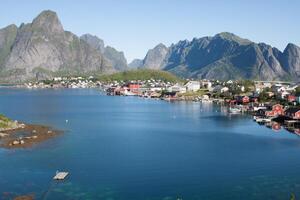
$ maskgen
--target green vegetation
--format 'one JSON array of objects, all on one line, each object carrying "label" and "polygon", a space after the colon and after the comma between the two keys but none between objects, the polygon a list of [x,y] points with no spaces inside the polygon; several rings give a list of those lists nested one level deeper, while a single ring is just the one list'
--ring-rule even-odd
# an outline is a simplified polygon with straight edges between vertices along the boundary
[{"label": "green vegetation", "polygon": [[33,73],[37,74],[35,73],[40,73],[45,74],[50,76],[54,74],[53,73],[52,71],[42,67],[37,67],[32,70],[33,72]]},{"label": "green vegetation", "polygon": [[0,115],[0,128],[4,128],[8,127],[8,123],[12,121],[11,120],[5,116],[1,114]]},{"label": "green vegetation", "polygon": [[295,91],[295,95],[299,96],[300,94],[300,87],[298,87],[300,86],[296,87]]},{"label": "green vegetation", "polygon": [[102,75],[98,77],[97,78],[101,81],[108,81],[106,82],[113,81],[120,81],[139,80],[148,80],[152,79],[156,80],[160,80],[168,82],[182,82],[183,80],[168,72],[157,70],[143,69],[139,69],[137,70],[133,70],[115,73],[110,75]]},{"label": "green vegetation", "polygon": [[245,87],[245,91],[244,92],[246,93],[254,90],[255,86],[254,81],[252,80],[241,80],[240,79],[239,84],[244,86]]},{"label": "green vegetation", "polygon": [[188,92],[180,94],[177,96],[182,97],[180,96],[187,97],[197,97],[207,94],[209,91],[206,89],[201,89],[195,92],[191,91],[186,91]]}]

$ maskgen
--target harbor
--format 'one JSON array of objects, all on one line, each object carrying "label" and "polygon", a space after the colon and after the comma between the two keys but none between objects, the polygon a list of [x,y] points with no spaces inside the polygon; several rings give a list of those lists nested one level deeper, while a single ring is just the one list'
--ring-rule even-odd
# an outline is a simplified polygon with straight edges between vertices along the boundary
[{"label": "harbor", "polygon": [[[0,181],[0,199],[9,200],[17,196],[34,194],[35,199],[42,199],[50,187],[45,199],[122,199],[139,200],[145,197],[155,199],[211,199],[216,200],[220,196],[224,199],[268,199],[270,193],[277,196],[276,200],[283,199],[294,191],[300,179],[296,170],[300,164],[298,160],[300,142],[299,137],[283,128],[275,131],[276,124],[271,128],[255,123],[251,114],[229,114],[228,106],[211,102],[179,101],[168,101],[137,97],[108,96],[95,89],[22,89],[11,90],[8,94],[3,87],[0,91],[4,95],[0,100],[1,105],[6,104],[0,111],[13,119],[40,124],[46,121],[53,127],[67,131],[60,135],[26,148],[0,149],[0,164],[1,168]],[[64,180],[58,181],[53,179],[56,170],[69,173]],[[257,191],[262,195],[258,198],[254,195]],[[225,189],[215,191],[216,187]],[[175,179],[181,181],[174,184]],[[211,182],[212,178],[219,180]],[[221,165],[223,170],[218,170]],[[194,177],[192,182],[190,177]],[[94,189],[90,189],[92,184]],[[261,177],[262,172],[265,176]]]}]

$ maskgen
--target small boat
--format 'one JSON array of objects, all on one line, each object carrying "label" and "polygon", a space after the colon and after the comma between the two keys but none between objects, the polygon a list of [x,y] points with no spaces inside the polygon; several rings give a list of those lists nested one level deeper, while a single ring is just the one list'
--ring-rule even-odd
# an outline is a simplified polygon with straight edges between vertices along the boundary
[{"label": "small boat", "polygon": [[127,96],[137,96],[137,94],[127,90],[125,90],[124,95]]},{"label": "small boat", "polygon": [[229,109],[229,113],[233,114],[237,114],[241,113],[241,109],[234,107],[232,108],[231,106]]},{"label": "small boat", "polygon": [[267,123],[271,122],[271,119],[269,118],[256,118],[256,122],[259,123]]}]

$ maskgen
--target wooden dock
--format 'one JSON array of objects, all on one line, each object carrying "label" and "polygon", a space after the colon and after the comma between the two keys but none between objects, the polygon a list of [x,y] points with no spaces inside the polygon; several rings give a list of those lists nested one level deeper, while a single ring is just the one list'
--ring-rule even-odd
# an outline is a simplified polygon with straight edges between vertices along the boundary
[{"label": "wooden dock", "polygon": [[55,180],[64,180],[69,173],[67,172],[56,172],[56,175],[52,178]]}]

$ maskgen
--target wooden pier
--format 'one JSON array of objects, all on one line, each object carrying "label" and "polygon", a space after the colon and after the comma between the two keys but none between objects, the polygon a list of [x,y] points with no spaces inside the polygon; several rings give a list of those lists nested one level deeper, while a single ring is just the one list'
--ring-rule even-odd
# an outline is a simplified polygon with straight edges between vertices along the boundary
[{"label": "wooden pier", "polygon": [[56,172],[56,175],[52,178],[55,180],[64,180],[69,173],[67,172]]}]

